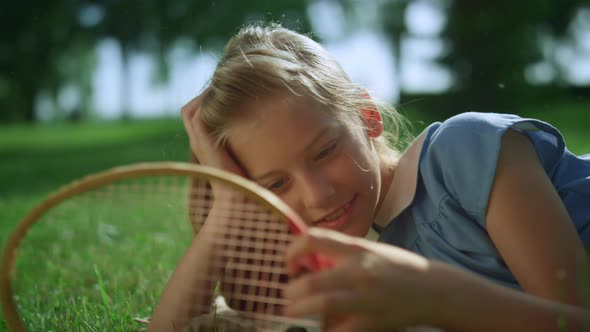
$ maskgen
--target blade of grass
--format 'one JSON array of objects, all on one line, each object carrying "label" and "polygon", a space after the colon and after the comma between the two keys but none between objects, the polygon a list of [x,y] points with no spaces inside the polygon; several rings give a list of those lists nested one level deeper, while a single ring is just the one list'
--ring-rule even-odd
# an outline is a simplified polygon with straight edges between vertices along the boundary
[{"label": "blade of grass", "polygon": [[110,305],[111,301],[110,297],[108,295],[105,290],[103,280],[99,270],[96,264],[94,264],[94,270],[97,277],[98,285],[102,300],[104,305],[107,307]]}]

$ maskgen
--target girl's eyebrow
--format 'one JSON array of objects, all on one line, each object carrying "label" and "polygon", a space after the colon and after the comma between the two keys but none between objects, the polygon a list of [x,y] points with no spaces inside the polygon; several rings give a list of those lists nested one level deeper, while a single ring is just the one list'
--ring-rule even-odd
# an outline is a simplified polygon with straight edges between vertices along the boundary
[{"label": "girl's eyebrow", "polygon": [[308,151],[309,150],[324,136],[334,129],[334,126],[326,126],[305,146],[304,151]]},{"label": "girl's eyebrow", "polygon": [[[311,149],[319,140],[327,134],[336,129],[336,126],[327,126],[320,130],[315,136],[305,147],[302,151],[307,151]],[[272,170],[257,176],[253,176],[251,179],[255,181],[259,181],[271,175],[276,171]]]}]

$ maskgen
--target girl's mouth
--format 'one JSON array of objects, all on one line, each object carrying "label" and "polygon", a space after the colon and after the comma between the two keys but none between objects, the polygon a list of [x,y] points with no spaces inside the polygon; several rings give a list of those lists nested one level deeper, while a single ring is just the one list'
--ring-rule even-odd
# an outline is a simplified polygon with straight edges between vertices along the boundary
[{"label": "girl's mouth", "polygon": [[314,222],[314,226],[336,230],[341,230],[344,226],[348,224],[353,206],[356,200],[356,194],[352,199],[342,206],[336,210],[322,218]]}]

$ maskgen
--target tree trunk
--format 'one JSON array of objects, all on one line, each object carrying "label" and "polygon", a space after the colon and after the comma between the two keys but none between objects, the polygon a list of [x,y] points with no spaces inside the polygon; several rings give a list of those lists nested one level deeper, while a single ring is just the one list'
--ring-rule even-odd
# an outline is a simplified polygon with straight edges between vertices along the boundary
[{"label": "tree trunk", "polygon": [[35,105],[36,91],[34,87],[30,84],[26,85],[28,86],[23,87],[22,94],[22,106],[24,115],[24,119],[26,123],[34,123],[37,119],[35,111]]},{"label": "tree trunk", "polygon": [[122,71],[121,102],[121,113],[120,120],[127,120],[131,119],[131,98],[130,93],[131,71],[129,58],[130,54],[128,45],[126,45],[126,42],[121,42]]}]

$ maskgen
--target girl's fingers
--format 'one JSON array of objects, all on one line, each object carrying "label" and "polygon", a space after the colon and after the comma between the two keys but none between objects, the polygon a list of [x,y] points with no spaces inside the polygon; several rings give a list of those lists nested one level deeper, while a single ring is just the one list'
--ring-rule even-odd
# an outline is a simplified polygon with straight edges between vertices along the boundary
[{"label": "girl's fingers", "polygon": [[189,138],[189,143],[191,143],[191,148],[192,150],[192,145],[195,140],[194,134],[194,130],[193,130],[191,121],[189,120],[188,119],[189,116],[187,114],[184,110],[184,107],[182,113],[183,123],[184,127],[187,134]]},{"label": "girl's fingers", "polygon": [[203,128],[194,128],[194,120],[199,111],[202,100],[206,94],[210,90],[207,87],[201,94],[194,98],[181,108],[181,114],[184,126],[189,138],[193,152],[195,153],[193,146],[203,137],[198,137],[199,133]]},{"label": "girl's fingers", "polygon": [[193,115],[190,121],[191,126],[192,125],[194,136],[196,142],[201,142],[204,144],[208,144],[208,146],[212,146],[213,142],[203,121],[199,113],[198,112]]},{"label": "girl's fingers", "polygon": [[207,88],[198,96],[194,98],[181,109],[182,118],[185,129],[189,137],[189,142],[192,153],[199,162],[204,165],[216,167],[242,176],[246,174],[231,157],[225,149],[217,147],[210,135],[207,128],[200,115],[200,109],[203,97],[208,93],[210,88]]},{"label": "girl's fingers", "polygon": [[190,122],[190,121],[194,116],[196,112],[198,112],[200,105],[204,95],[208,90],[208,89],[203,92],[203,93],[198,96],[197,96],[190,101],[181,108],[181,114],[184,122]]},{"label": "girl's fingers", "polygon": [[315,294],[335,291],[339,289],[350,289],[355,288],[355,281],[361,279],[358,275],[360,272],[358,266],[353,264],[346,264],[346,265],[335,268],[331,270],[327,270],[319,272],[306,274],[289,282],[283,291],[283,295],[289,300],[295,301],[301,298]]},{"label": "girl's fingers", "polygon": [[352,312],[356,307],[358,311],[359,304],[357,298],[352,291],[346,290],[341,290],[328,293],[321,293],[294,301],[287,305],[284,312],[285,316],[296,317],[302,317],[319,313],[326,315],[347,313]]},{"label": "girl's fingers", "polygon": [[362,245],[363,239],[351,237],[341,233],[329,230],[317,228],[310,228],[307,233],[295,238],[286,251],[286,258],[287,268],[289,272],[298,271],[302,261],[305,261],[312,254],[317,254],[330,257],[337,261],[354,256],[356,256],[364,252]]},{"label": "girl's fingers", "polygon": [[216,145],[209,133],[208,129],[202,119],[200,112],[201,103],[206,94],[210,91],[209,87],[198,96],[194,98],[181,108],[181,113],[184,126],[189,138],[189,142],[192,153],[196,159],[201,164],[222,169],[245,177],[245,173],[234,159],[229,154],[225,148],[221,148]]},{"label": "girl's fingers", "polygon": [[191,119],[198,110],[199,107],[204,97],[210,89],[211,88],[206,88],[202,93],[195,97],[184,106],[181,109],[181,113],[184,119],[186,116],[186,118]]},{"label": "girl's fingers", "polygon": [[340,319],[333,321],[335,322],[324,327],[324,331],[329,332],[350,332],[375,330],[370,327],[374,324],[366,318],[362,316],[357,315],[353,316],[337,317]]}]

